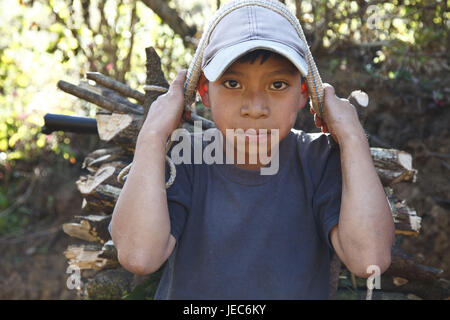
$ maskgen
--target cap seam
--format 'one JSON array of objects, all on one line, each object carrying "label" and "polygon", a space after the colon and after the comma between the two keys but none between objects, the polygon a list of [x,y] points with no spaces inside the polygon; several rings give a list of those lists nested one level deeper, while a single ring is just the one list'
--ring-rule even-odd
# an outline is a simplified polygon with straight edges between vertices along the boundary
[{"label": "cap seam", "polygon": [[258,24],[257,19],[256,12],[257,11],[253,10],[253,14],[255,25],[255,37],[257,38],[259,35],[258,28]]},{"label": "cap seam", "polygon": [[252,8],[253,7],[249,6],[247,8],[247,18],[249,22],[249,35],[248,39],[251,40],[253,39],[254,27],[254,21],[252,19]]},{"label": "cap seam", "polygon": [[252,31],[250,35],[250,39],[254,40],[256,36],[255,32],[256,28],[256,21],[254,20],[253,11],[253,7],[249,6],[249,18],[251,22],[252,20]]}]

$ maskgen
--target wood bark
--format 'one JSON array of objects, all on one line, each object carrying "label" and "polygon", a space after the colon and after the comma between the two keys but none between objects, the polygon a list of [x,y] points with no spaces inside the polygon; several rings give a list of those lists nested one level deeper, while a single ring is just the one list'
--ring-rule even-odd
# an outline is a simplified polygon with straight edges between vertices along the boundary
[{"label": "wood bark", "polygon": [[106,142],[111,142],[121,146],[125,149],[132,152],[134,151],[138,135],[142,125],[143,117],[138,115],[113,113],[110,115],[97,115],[97,122],[98,132],[100,139]]},{"label": "wood bark", "polygon": [[119,263],[117,257],[117,252],[112,242],[108,242],[103,245],[97,244],[75,245],[70,245],[64,252],[65,257],[69,260],[69,265],[75,266],[81,270],[87,269],[100,270],[119,267]]},{"label": "wood bark", "polygon": [[109,89],[110,89],[110,92],[116,92],[120,95],[126,97],[132,98],[136,100],[141,104],[143,104],[145,99],[145,94],[133,89],[126,85],[122,83],[104,75],[98,72],[87,72],[86,75],[87,79],[94,80],[97,84]]},{"label": "wood bark", "polygon": [[[165,88],[169,88],[169,84],[166,79],[162,70],[161,66],[161,62],[160,58],[153,47],[149,47],[145,49],[147,58],[146,65],[147,72],[146,75],[146,85],[153,86],[157,86]],[[145,94],[144,105],[144,114],[143,121],[144,121],[152,104],[162,92],[147,90]]]},{"label": "wood bark", "polygon": [[109,148],[105,148],[96,150],[88,154],[85,158],[82,165],[82,169],[87,169],[90,173],[94,173],[98,170],[101,165],[117,160],[123,161],[127,162],[130,157],[124,153],[122,148],[118,147],[111,147]]},{"label": "wood bark", "polygon": [[65,233],[72,237],[78,238],[84,240],[92,242],[97,242],[103,244],[112,239],[108,231],[108,226],[111,220],[111,216],[95,215],[89,215],[87,216],[75,216],[72,222],[63,224],[63,229]]},{"label": "wood bark", "polygon": [[386,270],[385,275],[389,275],[393,276],[400,277],[410,280],[434,280],[438,279],[443,270],[428,266],[423,265],[416,262],[411,256],[407,254],[397,245],[393,247],[391,254],[391,266]]},{"label": "wood bark", "polygon": [[413,294],[417,297],[423,299],[431,300],[444,299],[450,299],[450,281],[443,279],[417,280],[405,281],[400,284],[396,283],[396,277],[382,276],[381,279],[381,287],[383,291],[392,292],[398,292],[406,294]]},{"label": "wood bark", "polygon": [[57,85],[60,89],[64,91],[80,98],[87,101],[95,104],[111,112],[122,113],[126,113],[141,114],[141,112],[124,104],[98,94],[86,89],[79,86],[74,85],[62,80],[59,80]]},{"label": "wood bark", "polygon": [[413,169],[412,164],[412,155],[406,152],[394,149],[385,149],[372,147],[370,149],[376,170],[384,186],[385,185],[391,185],[403,181],[415,182],[416,178],[417,170]]},{"label": "wood bark", "polygon": [[92,300],[119,300],[124,298],[134,288],[132,286],[134,275],[121,267],[117,267],[119,268],[102,270],[97,273],[91,278],[87,279],[84,284],[80,294],[83,297]]},{"label": "wood bark", "polygon": [[102,212],[106,214],[112,213],[116,202],[119,196],[123,184],[117,181],[120,171],[129,163],[118,159],[116,161],[106,162],[99,166],[95,173],[80,177],[80,178],[76,183],[79,191],[83,197],[82,209],[85,211],[97,212]]},{"label": "wood bark", "polygon": [[391,210],[392,215],[394,220],[396,234],[403,235],[408,235],[417,236],[420,231],[422,218],[418,216],[416,210],[412,209],[407,205],[405,200],[401,200],[393,193],[393,189],[389,187],[385,187],[385,191]]},{"label": "wood bark", "polygon": [[[81,80],[79,84],[79,87],[90,91],[120,103],[126,105],[131,108],[134,109],[140,113],[143,113],[143,109],[142,105],[134,103],[130,101],[126,98],[127,96],[120,95],[120,94],[113,90],[103,86],[97,83],[92,85],[89,81],[85,81]],[[97,74],[109,79],[111,79],[105,76],[100,73]],[[131,90],[133,90],[127,86],[124,86]],[[145,94],[138,92],[143,95]]]}]

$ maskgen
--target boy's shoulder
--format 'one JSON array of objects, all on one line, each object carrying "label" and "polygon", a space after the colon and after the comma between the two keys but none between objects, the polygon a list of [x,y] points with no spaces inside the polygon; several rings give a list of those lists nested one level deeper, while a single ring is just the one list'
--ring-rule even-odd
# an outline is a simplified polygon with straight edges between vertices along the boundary
[{"label": "boy's shoulder", "polygon": [[333,150],[335,149],[339,150],[339,145],[337,144],[329,133],[321,133],[323,132],[315,133],[308,133],[302,130],[292,128],[290,134],[296,142],[301,151],[306,151],[307,148],[310,152],[315,151]]},{"label": "boy's shoulder", "polygon": [[292,129],[291,133],[296,140],[297,154],[299,162],[303,168],[303,172],[308,172],[307,174],[315,185],[318,183],[326,171],[334,172],[332,174],[336,176],[340,174],[340,152],[339,145],[337,144],[329,133],[307,133],[301,130]]}]

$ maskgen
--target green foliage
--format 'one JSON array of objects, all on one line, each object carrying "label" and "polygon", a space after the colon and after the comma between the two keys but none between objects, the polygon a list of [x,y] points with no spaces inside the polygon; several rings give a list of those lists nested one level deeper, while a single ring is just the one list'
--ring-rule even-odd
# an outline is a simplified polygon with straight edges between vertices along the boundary
[{"label": "green foliage", "polygon": [[13,233],[18,231],[27,226],[30,220],[28,211],[26,211],[26,208],[19,208],[19,210],[13,214],[6,215],[0,217],[0,236],[3,235]]},{"label": "green foliage", "polygon": [[0,117],[0,234],[11,232],[26,225],[27,221],[23,207],[7,210],[8,214],[1,213],[12,206],[21,195],[18,180],[15,176],[19,163],[30,168],[49,153],[56,155],[55,161],[62,160],[72,164],[76,163],[76,154],[70,144],[70,139],[62,132],[45,135],[40,132],[44,116],[46,112],[87,116],[95,116],[95,107],[58,90],[56,84],[60,78],[76,84],[86,71],[100,71],[121,81],[128,80],[131,86],[137,88],[145,82],[145,47],[156,44],[160,53],[167,63],[164,70],[171,75],[184,63],[182,58],[177,60],[172,57],[186,57],[182,43],[174,38],[173,32],[166,27],[161,27],[162,21],[139,1],[93,1],[43,0],[39,1],[0,1],[0,35]]}]

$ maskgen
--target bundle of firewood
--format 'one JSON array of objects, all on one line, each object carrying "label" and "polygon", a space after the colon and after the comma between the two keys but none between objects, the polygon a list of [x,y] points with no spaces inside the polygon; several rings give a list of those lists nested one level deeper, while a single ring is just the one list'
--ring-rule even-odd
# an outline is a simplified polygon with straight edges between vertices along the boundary
[{"label": "bundle of firewood", "polygon": [[[58,87],[68,93],[101,107],[96,116],[99,139],[110,144],[110,147],[93,151],[85,158],[82,166],[89,173],[80,177],[76,183],[79,191],[83,197],[82,208],[83,214],[74,217],[72,221],[65,223],[62,228],[70,236],[87,241],[82,245],[70,245],[64,253],[72,270],[78,268],[81,272],[81,281],[78,291],[80,297],[92,299],[119,299],[125,297],[143,281],[142,277],[135,276],[123,269],[118,262],[117,253],[107,228],[110,222],[113,210],[123,185],[118,178],[119,174],[132,160],[137,136],[151,104],[163,92],[152,88],[170,87],[161,69],[160,59],[153,48],[146,48],[147,68],[146,93],[142,93],[99,73],[87,73],[87,81],[82,81],[78,86],[62,81],[58,81]],[[411,154],[398,150],[371,147],[371,151],[374,162],[390,203],[398,237],[419,235],[421,220],[416,211],[394,195],[392,185],[401,182],[415,182],[417,172],[412,166]],[[441,270],[418,264],[397,246],[392,249],[392,264],[388,271],[382,275],[382,279],[394,279],[382,282],[382,291],[405,292],[402,288],[407,288],[415,281],[419,281],[423,292],[427,285],[441,288],[442,284],[437,284]],[[332,298],[346,276],[345,266],[335,264],[331,279]],[[211,122],[192,113],[187,123],[200,120],[205,123],[204,129],[211,127]],[[408,288],[406,292],[422,298],[426,298],[413,288]],[[359,286],[353,281],[353,286],[356,290]],[[159,273],[149,276],[159,278]]]}]

